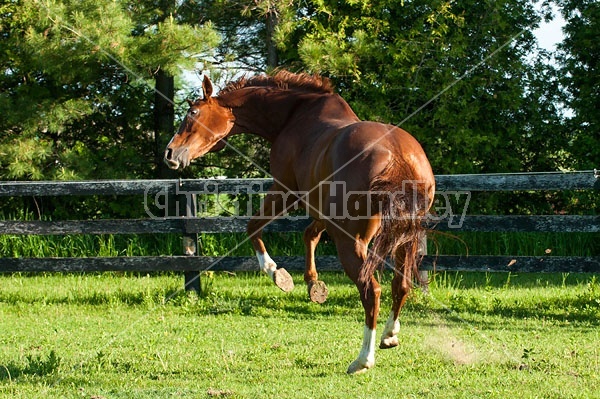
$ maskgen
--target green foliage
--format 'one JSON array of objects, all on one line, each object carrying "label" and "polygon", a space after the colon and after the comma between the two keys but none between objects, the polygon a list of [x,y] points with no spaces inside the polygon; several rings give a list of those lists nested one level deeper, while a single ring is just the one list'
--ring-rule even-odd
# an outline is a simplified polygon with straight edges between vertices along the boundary
[{"label": "green foliage", "polygon": [[46,359],[39,355],[36,356],[32,355],[27,355],[27,364],[24,370],[24,373],[27,374],[46,375],[55,372],[59,368],[61,360],[58,356],[54,350],[51,350]]},{"label": "green foliage", "polygon": [[449,236],[434,233],[428,236],[428,253],[433,255],[437,254],[444,255],[494,255],[517,256],[595,256],[600,254],[600,246],[594,234],[584,233],[514,233],[492,232],[456,232]]},{"label": "green foliage", "polygon": [[[213,67],[231,66],[230,60],[239,60],[249,70],[266,70],[264,52],[266,15],[276,7],[277,27],[272,38],[277,42],[280,65],[295,70],[309,71],[331,76],[339,91],[361,118],[397,124],[414,134],[424,146],[436,173],[472,173],[540,171],[588,169],[594,167],[597,136],[589,117],[597,107],[592,92],[595,85],[592,59],[594,45],[586,46],[594,31],[594,2],[558,2],[566,14],[572,15],[573,37],[581,46],[563,44],[563,68],[556,63],[557,57],[538,47],[533,32],[540,22],[552,18],[548,2],[540,8],[532,1],[519,2],[508,0],[499,2],[455,1],[435,0],[426,2],[390,0],[330,1],[314,0],[273,5],[269,2],[223,1],[203,2],[207,15],[226,38],[220,52],[223,64],[215,63]],[[511,203],[495,196],[477,204],[476,208],[510,211],[517,207],[527,213],[551,203],[562,203],[561,194],[549,198],[538,198],[531,202],[525,197]],[[237,165],[230,158],[244,158],[239,153],[214,154],[201,167],[223,164],[223,175],[244,175],[246,161]],[[580,203],[579,209],[597,208],[597,200],[577,198],[567,201]],[[235,143],[251,158],[254,137]],[[582,118],[569,119],[569,114],[578,105],[586,109]],[[255,164],[266,170],[265,159],[256,159]],[[587,70],[593,71],[586,78],[577,80]],[[252,58],[248,56],[252,49],[259,49]],[[565,87],[571,94],[565,99]],[[556,207],[553,212],[566,210]]]},{"label": "green foliage", "polygon": [[[184,113],[176,98],[174,106],[160,107],[153,89],[161,77],[182,86],[182,69],[193,69],[199,60],[221,84],[243,71],[259,72],[272,68],[274,42],[280,66],[329,75],[340,93],[362,118],[398,124],[415,135],[424,146],[436,173],[518,172],[593,168],[598,159],[596,73],[597,3],[556,0],[567,21],[565,42],[556,58],[537,48],[532,32],[542,19],[551,19],[549,1],[537,12],[533,1],[480,2],[471,0],[452,1],[362,0],[336,1],[322,0],[279,2],[267,0],[151,1],[102,0],[95,2],[18,0],[0,4],[0,179],[76,179],[164,177],[160,168],[164,143],[176,124],[170,113]],[[182,173],[182,177],[210,176],[253,177],[268,174],[268,144],[254,137],[240,135],[229,142],[236,148],[207,156]],[[478,210],[530,212],[558,202],[551,212],[579,209],[597,209],[597,200],[579,197],[524,197],[515,203],[493,196],[477,205]],[[104,216],[114,211],[97,199],[78,199],[79,204],[43,199],[47,211],[67,214],[76,206],[87,216],[96,208]],[[136,201],[124,201],[114,214],[126,214]],[[2,210],[12,213],[19,211],[20,201],[9,201]]]},{"label": "green foliage", "polygon": [[4,379],[8,379],[10,380],[19,378],[25,375],[37,376],[41,377],[53,374],[59,370],[61,359],[54,350],[50,350],[47,358],[40,354],[27,354],[25,357],[25,365],[22,366],[16,362],[12,361],[0,367],[0,380]]},{"label": "green foliage", "polygon": [[561,83],[565,86],[564,101],[567,108],[574,112],[567,120],[566,127],[569,131],[569,147],[573,155],[573,161],[580,169],[587,169],[598,168],[598,160],[600,160],[600,117],[598,111],[600,107],[600,95],[598,88],[600,81],[600,68],[598,64],[598,59],[600,52],[600,4],[595,1],[556,0],[567,23],[564,29],[565,39],[559,46],[560,50],[557,58],[560,63]]},{"label": "green foliage", "polygon": [[170,14],[157,21],[155,12],[150,19],[142,20],[139,11],[143,6],[153,10],[160,6],[147,2],[108,1],[88,2],[22,0],[2,5],[0,14],[4,15],[0,29],[3,50],[0,54],[0,112],[5,116],[0,123],[0,177],[7,179],[71,179],[147,177],[151,175],[155,156],[151,98],[154,73],[161,69],[172,75],[181,75],[181,68],[191,68],[199,54],[206,54],[218,39],[211,27],[184,23]]},{"label": "green foliage", "polygon": [[[567,154],[560,156],[557,151],[564,143],[564,135],[556,134],[550,138],[544,133],[559,126],[555,105],[557,85],[549,85],[547,76],[557,76],[542,54],[534,62],[530,61],[538,52],[531,32],[540,19],[529,2],[505,2],[439,1],[421,2],[385,0],[366,0],[345,2],[313,1],[311,10],[304,10],[310,17],[287,21],[282,31],[298,30],[303,34],[297,42],[299,59],[308,70],[333,76],[339,90],[362,118],[399,124],[414,134],[423,144],[436,173],[461,173],[551,170],[569,167]],[[294,47],[281,36],[282,46],[287,49]]]},{"label": "green foliage", "polygon": [[43,176],[40,163],[50,157],[52,152],[52,143],[45,141],[41,141],[35,138],[23,139],[18,139],[14,138],[11,142],[3,144],[0,148],[0,152],[7,158],[13,160],[6,168],[4,177],[9,178],[16,179],[25,177],[31,179],[41,179]]},{"label": "green foliage", "polygon": [[[154,79],[158,71],[179,76],[184,68],[190,68],[199,58],[207,55],[219,39],[209,24],[201,25],[183,20],[177,12],[180,7],[190,7],[186,2],[137,2],[102,0],[97,2],[20,0],[0,5],[0,34],[2,38],[0,56],[0,135],[0,179],[23,180],[60,180],[125,178],[129,179],[154,177],[163,149],[158,145],[160,132],[156,132],[153,98]],[[39,199],[40,206],[28,208],[60,219],[66,213],[72,218],[105,215],[135,215],[139,199],[123,199],[120,210],[110,206],[102,199],[88,197],[76,199]],[[13,201],[14,207],[3,205],[2,212],[12,213],[20,211],[22,205]]]},{"label": "green foliage", "polygon": [[280,21],[294,10],[293,2],[287,2],[267,0],[206,0],[198,2],[190,2],[189,7],[182,8],[187,20],[211,21],[212,25],[219,34],[219,44],[214,47],[215,58],[203,60],[205,69],[209,69],[215,80],[225,83],[241,72],[260,72],[272,67],[268,61],[268,54],[272,46],[273,34],[268,27],[269,21]]}]

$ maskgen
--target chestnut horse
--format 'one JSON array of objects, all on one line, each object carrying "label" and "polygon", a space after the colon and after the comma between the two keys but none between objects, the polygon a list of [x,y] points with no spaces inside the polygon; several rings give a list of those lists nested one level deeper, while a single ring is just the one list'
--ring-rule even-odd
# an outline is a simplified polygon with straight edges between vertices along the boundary
[{"label": "chestnut horse", "polygon": [[293,289],[292,279],[285,269],[278,267],[269,255],[261,238],[264,227],[292,206],[305,208],[313,220],[304,233],[306,249],[306,268],[304,276],[312,300],[322,302],[327,295],[326,286],[318,278],[313,251],[325,229],[335,244],[344,271],[357,286],[365,313],[363,342],[358,358],[348,367],[348,373],[359,373],[373,367],[375,359],[375,330],[379,309],[381,288],[373,273],[391,256],[394,273],[392,284],[393,305],[380,342],[380,349],[398,346],[399,313],[412,286],[412,278],[417,275],[419,241],[424,231],[421,220],[432,205],[435,188],[434,176],[428,160],[420,144],[407,132],[397,127],[380,123],[361,121],[343,99],[335,93],[329,80],[322,77],[280,71],[273,77],[261,76],[240,79],[228,85],[214,98],[212,84],[206,76],[203,81],[203,98],[191,103],[183,123],[166,148],[165,161],[172,170],[189,165],[192,160],[212,151],[217,151],[225,147],[227,137],[240,133],[250,133],[264,137],[271,143],[270,167],[274,183],[264,200],[258,213],[250,219],[247,230],[261,267],[284,292]]}]

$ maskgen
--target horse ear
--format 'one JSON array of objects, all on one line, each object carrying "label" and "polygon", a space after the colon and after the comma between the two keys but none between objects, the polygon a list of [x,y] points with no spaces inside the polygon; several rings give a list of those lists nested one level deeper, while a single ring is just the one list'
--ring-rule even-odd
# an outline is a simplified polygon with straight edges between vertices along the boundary
[{"label": "horse ear", "polygon": [[209,78],[205,75],[202,83],[202,87],[204,100],[209,100],[213,92],[213,87],[211,82]]},{"label": "horse ear", "polygon": [[190,107],[195,103],[190,99],[186,99],[186,100]]}]

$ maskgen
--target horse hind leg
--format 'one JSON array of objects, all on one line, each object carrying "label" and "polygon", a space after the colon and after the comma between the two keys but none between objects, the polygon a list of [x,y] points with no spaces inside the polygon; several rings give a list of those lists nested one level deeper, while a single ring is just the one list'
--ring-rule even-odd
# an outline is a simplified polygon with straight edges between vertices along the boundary
[{"label": "horse hind leg", "polygon": [[311,301],[318,303],[323,303],[326,301],[328,294],[328,290],[326,284],[322,281],[318,280],[318,274],[316,269],[315,254],[315,250],[322,233],[325,229],[325,225],[321,221],[315,220],[305,229],[303,237],[306,250],[306,263],[304,277],[308,290],[308,294]]},{"label": "horse hind leg", "polygon": [[340,260],[346,273],[355,284],[357,286],[365,313],[365,323],[363,331],[363,342],[358,357],[348,366],[347,374],[357,374],[365,372],[374,366],[375,362],[375,352],[376,330],[377,317],[379,312],[381,287],[375,278],[372,275],[368,283],[360,281],[359,277],[361,268],[366,258],[367,244],[359,240],[345,238],[340,244],[340,240],[336,240],[336,246]]},{"label": "horse hind leg", "polygon": [[393,299],[392,309],[384,327],[379,347],[383,349],[393,348],[399,345],[398,334],[400,330],[399,315],[402,306],[406,299],[410,290],[404,283],[404,278],[398,274],[394,276],[392,283]]},{"label": "horse hind leg", "polygon": [[365,323],[363,331],[363,342],[358,357],[350,365],[347,371],[348,374],[357,374],[365,372],[374,366],[375,362],[376,321],[379,310],[379,306],[381,289],[376,279],[372,277],[369,285],[358,283],[357,286],[361,294],[361,298],[365,312]]},{"label": "horse hind leg", "polygon": [[383,349],[393,348],[399,345],[398,334],[400,330],[399,315],[401,310],[405,303],[412,288],[412,277],[413,266],[409,263],[415,261],[412,257],[406,258],[406,248],[399,248],[395,255],[395,263],[394,276],[392,282],[392,308],[389,316],[386,322],[382,335],[379,347]]}]

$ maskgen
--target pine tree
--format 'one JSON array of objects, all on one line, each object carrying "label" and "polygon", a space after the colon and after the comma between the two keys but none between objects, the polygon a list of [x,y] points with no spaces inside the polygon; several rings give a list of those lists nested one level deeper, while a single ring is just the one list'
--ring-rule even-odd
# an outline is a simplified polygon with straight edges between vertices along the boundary
[{"label": "pine tree", "polygon": [[539,115],[537,121],[547,120],[555,127],[558,122],[552,104],[556,97],[557,87],[545,84],[552,69],[537,48],[532,32],[542,17],[534,8],[534,2],[504,1],[500,2],[458,1],[359,0],[350,2],[321,0],[306,2],[295,19],[288,19],[280,28],[280,46],[290,54],[297,48],[297,57],[307,70],[331,76],[339,90],[362,118],[399,124],[414,134],[424,144],[437,173],[463,173],[525,171],[562,167],[559,161],[551,163],[543,149],[528,145],[531,132],[539,127],[532,125],[532,116]]},{"label": "pine tree", "polygon": [[0,122],[0,177],[6,179],[66,179],[152,176],[156,168],[157,148],[154,135],[153,92],[157,76],[179,77],[182,68],[194,65],[199,54],[207,54],[218,41],[216,33],[208,26],[187,23],[178,19],[176,4],[188,6],[186,2],[119,1],[99,0],[94,2],[21,0],[0,5],[0,33],[2,37],[0,57],[0,113],[4,116]]},{"label": "pine tree", "polygon": [[569,117],[566,128],[569,132],[570,145],[569,149],[573,154],[574,162],[579,169],[587,169],[600,168],[600,114],[598,110],[600,106],[600,4],[596,1],[559,0],[558,4],[567,23],[564,29],[565,39],[560,45],[560,53],[559,57],[561,82],[566,88],[566,94],[564,99],[566,106],[572,113]]}]

